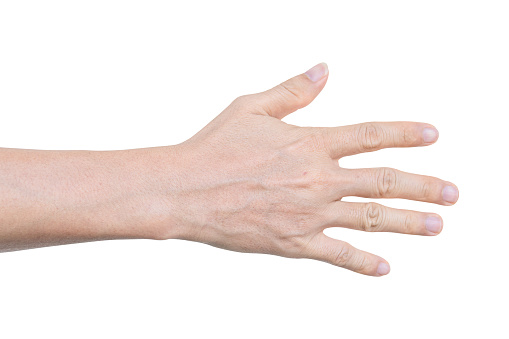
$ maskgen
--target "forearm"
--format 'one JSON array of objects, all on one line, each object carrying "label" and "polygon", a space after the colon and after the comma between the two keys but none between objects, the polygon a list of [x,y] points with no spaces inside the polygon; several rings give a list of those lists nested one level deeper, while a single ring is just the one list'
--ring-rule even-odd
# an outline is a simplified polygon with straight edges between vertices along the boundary
[{"label": "forearm", "polygon": [[[69,243],[111,239],[144,238],[167,238],[172,236],[171,197],[175,178],[172,174],[172,161],[177,161],[173,147],[162,147],[117,151],[56,151],[13,149],[0,149],[0,251],[7,251]],[[164,191],[158,188],[165,186]]]}]

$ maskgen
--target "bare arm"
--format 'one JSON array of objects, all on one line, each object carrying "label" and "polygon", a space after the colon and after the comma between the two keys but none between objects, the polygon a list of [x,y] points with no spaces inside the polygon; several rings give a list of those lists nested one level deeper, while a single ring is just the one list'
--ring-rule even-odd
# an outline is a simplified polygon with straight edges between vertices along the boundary
[{"label": "bare arm", "polygon": [[166,239],[175,238],[196,241],[235,251],[265,253],[296,258],[310,258],[323,261],[367,275],[380,276],[389,273],[389,264],[382,258],[356,248],[348,243],[327,236],[322,232],[329,227],[343,227],[373,232],[394,232],[428,236],[438,235],[443,227],[441,217],[433,213],[393,209],[376,203],[356,203],[340,201],[348,195],[370,198],[401,198],[452,206],[458,199],[458,190],[454,184],[437,178],[402,172],[391,168],[348,169],[339,167],[338,158],[390,147],[414,147],[431,145],[438,139],[438,131],[431,124],[412,122],[374,122],[350,126],[322,128],[298,127],[280,121],[287,115],[309,104],[322,90],[328,78],[327,65],[319,64],[304,74],[299,75],[267,91],[240,97],[193,137],[179,145],[120,151],[97,152],[81,151],[45,151],[4,149],[0,151],[0,245],[3,251],[54,244],[107,239],[135,238]]},{"label": "bare arm", "polygon": [[[177,166],[179,160],[173,153],[174,147],[154,148],[114,151],[54,151],[0,148],[0,251],[8,251],[69,243],[111,239],[140,238],[157,238],[157,228],[160,223],[172,224],[165,216],[171,214],[171,191],[172,183],[171,168]],[[167,196],[154,197],[154,186],[165,185]],[[160,178],[153,174],[159,171],[165,173],[164,178]],[[158,156],[164,148],[164,155]]]}]

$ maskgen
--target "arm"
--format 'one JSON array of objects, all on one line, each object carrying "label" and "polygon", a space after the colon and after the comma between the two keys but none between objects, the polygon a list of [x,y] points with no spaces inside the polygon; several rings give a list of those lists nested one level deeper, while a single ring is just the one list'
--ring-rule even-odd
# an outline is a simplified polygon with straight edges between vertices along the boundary
[{"label": "arm", "polygon": [[[8,251],[54,245],[98,240],[136,238],[158,238],[157,228],[161,223],[172,224],[169,218],[163,219],[162,214],[171,215],[171,189],[174,185],[171,169],[177,166],[178,160],[173,147],[139,149],[119,151],[54,151],[19,149],[0,149],[0,251]],[[160,197],[154,197],[154,187],[164,185],[168,194]],[[156,176],[157,172],[164,173],[164,178]],[[169,235],[173,234],[168,230],[164,230]]]},{"label": "arm", "polygon": [[3,150],[0,168],[1,184],[0,236],[2,246],[5,250],[72,242],[119,238],[186,239],[236,251],[274,254],[287,257],[317,259],[367,275],[380,276],[389,273],[389,263],[376,255],[362,251],[345,242],[327,237],[322,231],[329,227],[343,227],[367,231],[385,231],[430,236],[437,235],[442,230],[442,219],[436,214],[394,209],[375,203],[356,203],[340,201],[345,196],[357,196],[369,198],[403,198],[451,206],[458,198],[458,190],[452,183],[435,178],[407,173],[388,168],[360,169],[344,169],[337,162],[342,157],[389,147],[411,147],[432,145],[439,135],[433,125],[411,122],[377,122],[333,128],[304,128],[286,124],[279,119],[310,103],[324,87],[329,74],[325,64],[319,64],[304,74],[295,77],[265,92],[239,97],[219,115],[193,137],[180,145],[110,152]]}]

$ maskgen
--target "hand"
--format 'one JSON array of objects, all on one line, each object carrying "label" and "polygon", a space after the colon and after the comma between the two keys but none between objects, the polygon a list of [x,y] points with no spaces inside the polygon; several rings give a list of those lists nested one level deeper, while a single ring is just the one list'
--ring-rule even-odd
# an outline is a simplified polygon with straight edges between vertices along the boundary
[{"label": "hand", "polygon": [[266,253],[287,257],[317,259],[367,275],[380,276],[389,273],[389,264],[382,258],[360,250],[345,242],[328,237],[322,232],[329,227],[342,227],[371,232],[394,232],[430,236],[437,235],[442,230],[442,219],[435,214],[389,208],[373,202],[365,203],[342,202],[342,198],[348,196],[372,198],[401,198],[447,205],[453,205],[458,199],[458,189],[451,183],[436,178],[407,173],[389,168],[359,169],[345,169],[338,166],[338,159],[347,156],[392,147],[413,147],[430,145],[438,139],[438,132],[432,125],[413,122],[375,122],[349,126],[328,128],[298,127],[284,123],[280,119],[310,103],[325,86],[328,76],[326,64],[319,64],[304,74],[299,75],[265,92],[239,97],[217,117],[188,141],[178,145],[182,167],[172,205],[175,221],[186,230],[177,237],[236,251]]}]

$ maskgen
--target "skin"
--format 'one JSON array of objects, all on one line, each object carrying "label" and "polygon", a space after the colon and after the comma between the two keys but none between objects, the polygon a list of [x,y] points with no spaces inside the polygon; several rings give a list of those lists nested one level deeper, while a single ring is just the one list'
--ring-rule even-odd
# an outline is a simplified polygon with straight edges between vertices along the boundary
[{"label": "skin", "polygon": [[390,147],[414,147],[431,145],[438,139],[438,131],[430,124],[411,122],[374,122],[348,126],[323,128],[294,126],[280,121],[287,115],[309,104],[325,86],[329,72],[325,64],[319,65],[267,91],[237,98],[219,115],[189,140],[177,145],[116,151],[53,151],[14,149],[0,149],[0,250],[5,251],[97,240],[134,238],[191,240],[234,251],[272,254],[286,257],[316,259],[366,275],[379,276],[389,273],[389,264],[382,258],[355,248],[346,242],[328,237],[322,232],[329,227],[342,227],[371,232],[392,232],[428,236],[438,235],[443,227],[442,219],[435,214],[389,208],[374,202],[358,203],[340,201],[347,196],[374,198],[401,198],[452,206],[458,199],[458,190],[454,184],[437,178],[407,173],[390,168],[346,169],[339,167],[338,160],[343,157]]}]

